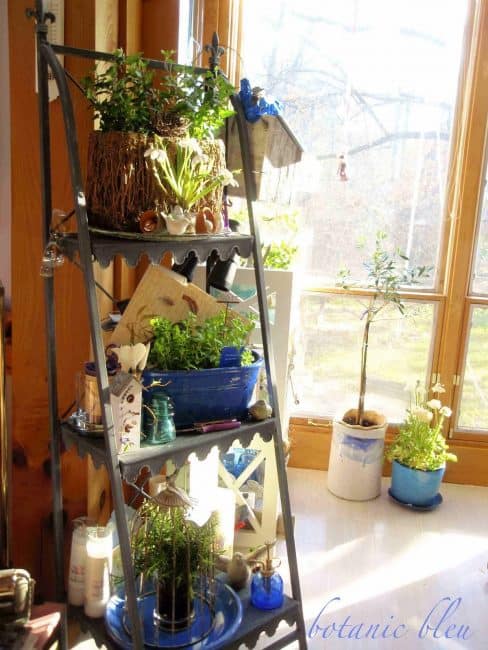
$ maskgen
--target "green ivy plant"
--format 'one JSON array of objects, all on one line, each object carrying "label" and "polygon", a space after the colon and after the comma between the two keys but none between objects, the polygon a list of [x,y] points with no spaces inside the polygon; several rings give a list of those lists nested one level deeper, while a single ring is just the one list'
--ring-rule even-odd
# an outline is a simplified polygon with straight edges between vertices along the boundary
[{"label": "green ivy plant", "polygon": [[99,130],[106,131],[136,132],[145,134],[160,133],[160,123],[166,120],[187,124],[188,134],[199,139],[213,137],[223,124],[226,117],[234,113],[229,107],[229,98],[234,92],[234,88],[217,69],[197,75],[190,69],[176,64],[172,58],[173,52],[162,51],[162,58],[168,69],[160,75],[148,66],[148,61],[138,54],[127,55],[119,48],[113,54],[114,60],[99,65],[92,74],[82,79],[81,84],[94,109],[95,115],[99,120]]},{"label": "green ivy plant", "polygon": [[407,417],[400,427],[391,445],[386,449],[385,456],[390,461],[396,461],[412,469],[431,471],[439,469],[448,461],[457,461],[457,456],[449,451],[449,447],[443,434],[444,421],[451,416],[451,409],[443,405],[438,397],[439,393],[445,392],[444,386],[437,382],[431,389],[435,397],[428,401],[424,400],[426,392],[417,381],[415,392],[415,403],[407,412]]},{"label": "green ivy plant", "polygon": [[[387,235],[380,231],[376,234],[375,247],[370,259],[363,263],[367,273],[366,285],[361,284],[362,288],[367,290],[369,294],[368,301],[360,317],[364,321],[363,338],[361,353],[361,364],[358,406],[355,414],[344,418],[345,423],[358,425],[371,426],[370,422],[363,419],[367,377],[367,365],[369,338],[371,325],[376,321],[385,308],[391,306],[397,309],[401,316],[405,315],[405,305],[400,294],[401,287],[418,283],[421,279],[429,275],[431,268],[426,266],[409,267],[405,263],[409,259],[397,249],[394,253],[387,252],[384,245]],[[355,285],[350,282],[350,269],[344,269],[339,272],[339,285],[344,289],[350,289]]]},{"label": "green ivy plant", "polygon": [[[219,314],[208,318],[201,324],[197,323],[196,315],[190,312],[183,322],[173,323],[165,317],[155,317],[150,320],[153,335],[148,362],[148,366],[160,370],[188,370],[214,368],[219,366],[222,349],[226,347],[234,347],[241,349],[246,345],[250,333],[254,327],[254,317],[244,319],[223,309]],[[244,350],[241,356],[241,365],[248,365],[253,362],[252,352]]]}]

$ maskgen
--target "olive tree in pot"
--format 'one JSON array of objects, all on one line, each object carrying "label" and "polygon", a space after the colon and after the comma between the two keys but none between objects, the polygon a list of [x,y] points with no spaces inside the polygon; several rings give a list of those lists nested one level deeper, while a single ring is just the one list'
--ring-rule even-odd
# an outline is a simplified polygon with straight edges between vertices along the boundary
[{"label": "olive tree in pot", "polygon": [[[375,247],[370,259],[363,263],[367,273],[366,284],[361,286],[368,291],[368,301],[360,316],[364,323],[361,351],[361,364],[359,394],[357,407],[347,411],[340,420],[334,420],[328,471],[328,489],[335,495],[346,499],[359,501],[372,499],[380,495],[384,440],[387,424],[385,416],[378,412],[365,409],[365,399],[367,384],[367,368],[369,339],[372,326],[386,308],[393,307],[401,316],[405,316],[405,306],[400,295],[401,287],[412,285],[428,275],[430,269],[424,266],[409,267],[408,258],[397,250],[392,253],[385,249],[386,234],[378,232],[376,236]],[[343,289],[350,289],[355,285],[350,282],[350,270],[342,270],[340,274],[340,283]]]},{"label": "olive tree in pot", "polygon": [[426,509],[430,509],[440,504],[442,500],[439,489],[448,461],[457,461],[457,456],[449,451],[449,447],[443,434],[444,421],[451,416],[451,409],[440,402],[439,395],[445,392],[444,386],[438,382],[429,389],[435,397],[427,401],[427,390],[417,382],[414,398],[414,404],[407,411],[407,415],[392,443],[385,452],[386,458],[392,462],[392,483],[389,492],[392,497],[401,504]]}]

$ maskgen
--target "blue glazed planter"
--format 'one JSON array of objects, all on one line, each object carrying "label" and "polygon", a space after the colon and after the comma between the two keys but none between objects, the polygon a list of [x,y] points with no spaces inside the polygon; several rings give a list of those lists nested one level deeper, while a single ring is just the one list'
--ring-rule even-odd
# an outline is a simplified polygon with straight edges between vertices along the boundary
[{"label": "blue glazed planter", "polygon": [[398,501],[416,506],[428,506],[433,503],[439,492],[440,485],[445,471],[445,465],[436,470],[430,471],[418,470],[410,468],[394,460],[392,466],[392,474],[391,493]]},{"label": "blue glazed planter", "polygon": [[[171,399],[174,406],[174,422],[177,427],[189,427],[198,422],[236,418],[241,420],[247,417],[247,409],[250,403],[260,370],[263,364],[263,358],[259,357],[249,366],[211,368],[211,369],[183,371],[170,371],[144,370],[142,377],[143,385],[147,387],[154,381],[159,381],[163,384],[168,384],[162,389]],[[143,390],[144,403],[150,404],[152,390]]]}]

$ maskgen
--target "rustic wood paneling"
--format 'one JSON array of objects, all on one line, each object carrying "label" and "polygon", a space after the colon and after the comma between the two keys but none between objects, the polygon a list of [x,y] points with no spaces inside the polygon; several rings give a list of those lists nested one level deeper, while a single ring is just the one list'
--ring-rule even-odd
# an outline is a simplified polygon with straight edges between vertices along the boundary
[{"label": "rustic wood paneling", "polygon": [[[13,362],[12,374],[13,390],[13,444],[14,448],[12,534],[13,563],[31,571],[38,581],[37,594],[49,596],[53,576],[40,571],[42,557],[51,557],[51,486],[50,475],[43,281],[39,274],[40,261],[42,253],[37,98],[34,88],[35,78],[34,24],[25,17],[25,3],[10,0],[8,4],[9,13],[12,179],[12,272]],[[60,412],[65,411],[74,399],[74,376],[87,356],[89,346],[84,292],[80,272],[73,265],[65,264],[56,274],[59,394]],[[73,204],[71,193],[59,98],[51,103],[52,133],[53,207],[70,210]],[[84,47],[93,47],[94,22],[93,3],[77,0],[65,4],[65,39],[68,44]],[[62,460],[65,507],[70,517],[85,512],[86,496],[84,489],[85,463],[79,460],[73,452],[66,452]],[[80,152],[82,164],[86,161],[86,135],[91,126],[91,119],[84,102],[75,91],[75,110],[79,125]],[[66,58],[66,65],[76,77],[86,74],[88,66]]]},{"label": "rustic wood paneling", "polygon": [[159,0],[142,0],[142,20],[141,47],[146,57],[160,59],[161,57],[161,49],[177,51],[178,41],[179,0],[166,0],[162,2]]}]

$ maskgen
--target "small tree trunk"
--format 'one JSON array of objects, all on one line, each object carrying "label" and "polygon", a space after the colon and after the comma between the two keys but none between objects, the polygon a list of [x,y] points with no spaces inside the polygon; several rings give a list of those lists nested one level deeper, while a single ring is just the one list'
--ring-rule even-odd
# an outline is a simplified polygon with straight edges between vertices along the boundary
[{"label": "small tree trunk", "polygon": [[356,424],[361,424],[364,410],[364,403],[367,379],[366,373],[369,336],[369,331],[371,323],[371,311],[368,310],[366,323],[364,329],[361,356],[361,366],[360,385],[357,415]]}]

